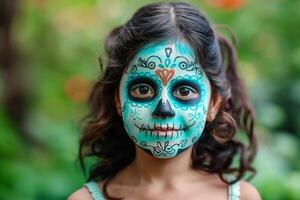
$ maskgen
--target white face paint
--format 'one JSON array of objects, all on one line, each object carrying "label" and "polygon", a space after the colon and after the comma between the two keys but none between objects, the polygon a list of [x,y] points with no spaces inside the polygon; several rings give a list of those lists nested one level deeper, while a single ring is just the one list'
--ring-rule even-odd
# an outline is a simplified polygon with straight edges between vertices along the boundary
[{"label": "white face paint", "polygon": [[200,66],[195,61],[195,56],[192,49],[185,43],[181,41],[165,41],[158,43],[152,43],[141,49],[129,64],[122,77],[119,90],[124,126],[129,136],[136,145],[152,155],[159,158],[168,158],[173,157],[193,145],[200,137],[203,131],[205,124],[207,111],[211,93],[211,89],[209,81],[206,75]]}]

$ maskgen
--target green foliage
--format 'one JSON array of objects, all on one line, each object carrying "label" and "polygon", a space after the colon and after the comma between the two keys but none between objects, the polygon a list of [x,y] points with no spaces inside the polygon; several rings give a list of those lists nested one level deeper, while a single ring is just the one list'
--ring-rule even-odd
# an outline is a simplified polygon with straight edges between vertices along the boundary
[{"label": "green foliage", "polygon": [[[0,109],[0,122],[1,128],[0,151],[0,199],[10,200],[27,199],[65,199],[72,192],[83,185],[85,178],[76,163],[78,147],[78,141],[82,117],[87,113],[86,100],[89,89],[99,73],[98,56],[103,53],[103,42],[106,36],[112,28],[121,24],[128,20],[135,10],[141,6],[152,1],[146,0],[115,1],[91,0],[62,1],[19,1],[20,7],[13,29],[13,37],[20,53],[22,71],[27,84],[28,106],[28,112],[26,118],[26,127],[42,145],[37,147],[27,144],[19,137],[19,133],[14,124],[5,113],[3,105]],[[205,1],[196,1],[189,1],[205,11],[211,21],[216,24],[227,24],[238,37],[237,49],[239,54],[240,71],[248,89],[251,101],[254,105],[257,112],[257,135],[259,143],[259,150],[255,165],[257,169],[257,175],[252,182],[258,189],[264,199],[298,199],[300,188],[300,162],[298,158],[300,139],[300,42],[299,37],[300,1],[292,0],[261,1],[257,0],[249,1],[244,6],[234,10],[215,7]],[[0,94],[2,99],[4,89],[1,81]],[[217,28],[217,30],[229,35],[225,29]]]}]

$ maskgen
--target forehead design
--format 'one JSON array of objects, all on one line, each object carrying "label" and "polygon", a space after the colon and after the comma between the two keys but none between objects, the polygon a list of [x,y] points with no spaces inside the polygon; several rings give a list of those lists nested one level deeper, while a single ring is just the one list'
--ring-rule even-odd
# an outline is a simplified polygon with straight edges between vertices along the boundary
[{"label": "forehead design", "polygon": [[197,65],[194,53],[191,47],[187,44],[185,42],[176,40],[176,41],[167,40],[165,41],[154,43],[149,44],[142,48],[137,54],[133,60],[132,64],[130,65],[128,70],[132,74],[136,72],[139,68],[144,69],[155,70],[155,74],[159,77],[165,87],[169,81],[174,76],[175,72],[174,68],[178,68],[181,70],[188,72],[195,72],[198,77],[201,78],[203,73],[199,65]]},{"label": "forehead design", "polygon": [[174,69],[159,69],[155,71],[156,75],[160,78],[164,86],[166,86],[169,80],[173,77],[175,73]]}]

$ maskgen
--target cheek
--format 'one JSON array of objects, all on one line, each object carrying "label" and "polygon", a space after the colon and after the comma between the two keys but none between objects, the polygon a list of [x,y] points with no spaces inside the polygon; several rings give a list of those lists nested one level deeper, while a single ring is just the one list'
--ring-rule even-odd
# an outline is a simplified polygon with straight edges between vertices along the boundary
[{"label": "cheek", "polygon": [[205,97],[202,101],[197,104],[197,105],[189,107],[178,108],[177,111],[178,114],[181,115],[181,116],[187,125],[194,124],[199,128],[201,125],[202,127],[204,122],[205,123],[207,112],[208,104],[209,100],[206,95]]},{"label": "cheek", "polygon": [[153,101],[145,103],[136,102],[132,100],[126,95],[123,94],[120,98],[121,99],[122,111],[123,120],[125,124],[141,124],[152,119],[152,115],[154,108],[155,110],[156,101]]},{"label": "cheek", "polygon": [[142,119],[142,114],[141,116],[142,111],[141,109],[133,108],[129,108],[128,111],[129,118],[133,120],[134,121],[141,121]]},{"label": "cheek", "polygon": [[177,111],[178,115],[179,115],[184,119],[185,123],[190,124],[195,123],[203,118],[205,118],[206,113],[204,111],[203,106],[205,105],[198,105],[200,106],[195,106],[187,109],[187,110],[178,109]]},{"label": "cheek", "polygon": [[124,116],[126,120],[127,118],[127,122],[132,122],[140,124],[141,123],[150,120],[152,115],[152,110],[151,106],[144,108],[146,107],[138,107],[133,105],[129,103],[129,105],[125,110],[123,113],[123,118]]}]

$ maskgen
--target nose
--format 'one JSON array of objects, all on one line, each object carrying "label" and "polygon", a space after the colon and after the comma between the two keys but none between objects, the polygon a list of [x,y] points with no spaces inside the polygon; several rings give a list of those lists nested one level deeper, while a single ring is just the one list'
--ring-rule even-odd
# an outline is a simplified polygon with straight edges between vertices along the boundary
[{"label": "nose", "polygon": [[172,109],[170,104],[168,100],[167,100],[164,102],[163,103],[162,98],[158,103],[158,104],[152,114],[154,118],[155,117],[164,118],[170,117],[174,117],[175,115],[175,113],[173,109]]}]

